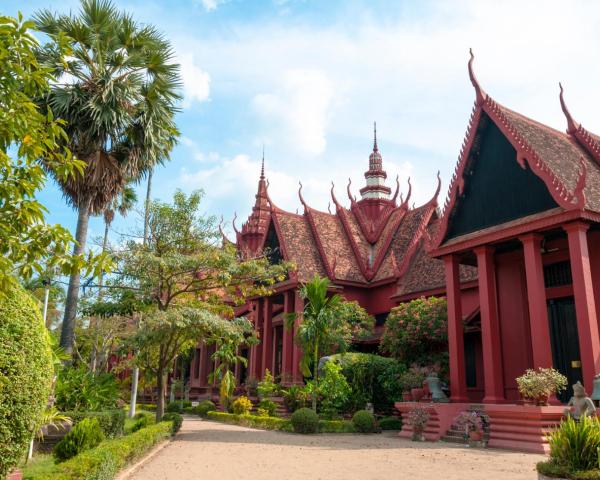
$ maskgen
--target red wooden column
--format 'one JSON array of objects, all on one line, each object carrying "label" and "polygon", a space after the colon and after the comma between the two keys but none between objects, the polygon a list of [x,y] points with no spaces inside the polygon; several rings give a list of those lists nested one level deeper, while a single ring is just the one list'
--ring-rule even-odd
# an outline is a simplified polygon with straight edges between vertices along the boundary
[{"label": "red wooden column", "polygon": [[451,398],[452,402],[468,402],[466,383],[466,375],[464,353],[464,337],[462,315],[461,297],[458,258],[454,255],[449,255],[444,257],[447,296],[448,324],[449,359]]},{"label": "red wooden column", "polygon": [[[293,383],[298,384],[303,383],[303,376],[300,368],[300,364],[302,357],[302,349],[294,342],[293,347],[292,376]],[[294,326],[294,337],[296,334],[299,326],[302,320],[302,315],[304,308],[304,301],[297,290],[293,293],[295,294],[294,303],[294,310],[297,316]]]},{"label": "red wooden column", "polygon": [[574,294],[582,369],[584,383],[590,392],[595,374],[600,371],[600,342],[594,296],[587,237],[589,224],[582,222],[575,222],[562,227],[567,231]]},{"label": "red wooden column", "polygon": [[500,329],[497,305],[497,299],[494,258],[494,248],[487,246],[483,246],[475,248],[475,253],[477,257],[481,323],[485,393],[483,403],[505,403],[501,345]]},{"label": "red wooden column", "polygon": [[519,237],[523,245],[527,288],[529,314],[534,368],[550,368],[552,364],[552,355],[546,295],[545,291],[544,276],[541,252],[541,244],[543,236],[533,233]]},{"label": "red wooden column", "polygon": [[282,383],[287,384],[292,383],[293,348],[294,346],[293,342],[294,334],[293,329],[287,329],[286,314],[293,312],[294,298],[294,294],[293,290],[284,292],[284,313],[283,336],[282,368]]},{"label": "red wooden column", "polygon": [[199,368],[198,377],[198,382],[200,386],[207,386],[207,382],[208,370],[210,362],[206,345],[203,343],[201,346],[199,354],[200,356]]},{"label": "red wooden column", "polygon": [[272,360],[273,344],[272,311],[272,300],[266,297],[263,301],[263,329],[261,341],[262,347],[262,365],[259,378],[263,378],[265,371],[268,368],[273,374],[273,364]]},{"label": "red wooden column", "polygon": [[255,301],[253,316],[254,316],[254,327],[260,341],[258,344],[251,347],[250,360],[249,376],[255,379],[260,379],[262,359],[262,309],[262,301],[259,299]]}]

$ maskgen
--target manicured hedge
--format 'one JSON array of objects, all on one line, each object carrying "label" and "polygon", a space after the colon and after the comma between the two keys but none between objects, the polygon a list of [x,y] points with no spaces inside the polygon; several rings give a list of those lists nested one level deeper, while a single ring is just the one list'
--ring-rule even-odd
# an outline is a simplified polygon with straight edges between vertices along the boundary
[{"label": "manicured hedge", "polygon": [[401,430],[402,428],[402,422],[400,418],[396,417],[393,417],[389,416],[391,417],[386,417],[379,420],[379,425],[382,430]]},{"label": "manicured hedge", "polygon": [[597,469],[585,471],[571,472],[568,467],[558,464],[552,460],[537,463],[537,471],[546,476],[552,478],[566,478],[572,480],[600,480],[600,469]]},{"label": "manicured hedge", "polygon": [[20,287],[12,284],[0,299],[0,478],[4,478],[21,459],[26,452],[35,427],[47,405],[53,373],[51,350],[48,335],[39,310],[33,299]]},{"label": "manicured hedge", "polygon": [[125,411],[121,409],[113,409],[97,412],[86,412],[82,411],[70,412],[64,412],[65,415],[71,418],[74,425],[86,418],[95,418],[99,421],[100,426],[107,438],[114,438],[123,435],[126,416]]},{"label": "manicured hedge", "polygon": [[152,447],[161,441],[171,436],[172,422],[161,422],[140,430],[130,435],[102,442],[98,447],[86,451],[65,462],[56,465],[52,472],[38,476],[30,477],[34,480],[113,480],[119,470],[129,463],[142,456]]},{"label": "manicured hedge", "polygon": [[[290,420],[274,417],[264,417],[253,415],[239,415],[214,411],[207,414],[208,419],[229,424],[269,430],[275,430],[289,432],[293,432],[293,428]],[[335,420],[333,421],[319,420],[318,428],[320,433],[354,433],[355,431],[352,422],[343,420]]]}]

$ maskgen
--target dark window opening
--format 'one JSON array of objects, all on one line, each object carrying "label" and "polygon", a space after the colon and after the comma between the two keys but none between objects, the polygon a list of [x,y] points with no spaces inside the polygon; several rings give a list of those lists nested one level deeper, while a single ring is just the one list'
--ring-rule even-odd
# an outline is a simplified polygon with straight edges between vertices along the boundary
[{"label": "dark window opening", "polygon": [[277,264],[283,261],[283,257],[281,253],[280,243],[275,230],[273,223],[271,223],[268,230],[264,245],[264,252],[268,259],[271,264]]},{"label": "dark window opening", "polygon": [[563,286],[572,284],[572,276],[570,264],[569,260],[561,262],[555,263],[544,266],[544,279],[545,287],[548,288]]},{"label": "dark window opening", "polygon": [[383,326],[385,323],[389,315],[389,312],[385,312],[387,313],[383,313],[377,314],[375,316],[375,326]]}]

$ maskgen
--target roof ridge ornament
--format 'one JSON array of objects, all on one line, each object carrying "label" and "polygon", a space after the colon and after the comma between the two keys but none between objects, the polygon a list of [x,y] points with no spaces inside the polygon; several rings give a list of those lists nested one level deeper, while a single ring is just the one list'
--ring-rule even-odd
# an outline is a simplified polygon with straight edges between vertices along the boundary
[{"label": "roof ridge ornament", "polygon": [[237,228],[235,223],[237,218],[237,212],[234,212],[234,216],[232,221],[232,225],[234,230],[238,235],[242,233],[237,229]]},{"label": "roof ridge ornament", "polygon": [[564,99],[564,91],[561,82],[559,82],[560,93],[559,96],[561,108],[567,120],[567,128],[566,132],[573,135],[580,126],[580,124],[575,121],[572,116],[568,108]]},{"label": "roof ridge ornament", "polygon": [[396,205],[396,201],[399,193],[400,188],[399,175],[400,174],[397,174],[396,179],[396,188],[395,193],[392,199],[391,200],[394,205]]},{"label": "roof ridge ornament", "polygon": [[377,135],[376,125],[376,121],[374,121],[374,143],[373,150],[374,152],[378,152]]},{"label": "roof ridge ornament", "polygon": [[300,180],[299,183],[298,181],[299,185],[298,195],[301,202],[305,209],[305,212],[310,208],[305,201],[305,200],[302,194],[303,185],[302,184]]},{"label": "roof ridge ornament", "polygon": [[476,104],[480,106],[484,103],[487,98],[487,94],[485,92],[481,87],[475,75],[473,68],[474,56],[473,51],[470,47],[469,51],[470,55],[470,59],[468,63],[468,69],[469,75],[471,82],[475,89],[476,93]]},{"label": "roof ridge ornament", "polygon": [[263,180],[265,179],[265,167],[264,169],[265,161],[265,153],[264,142],[263,144],[262,149],[262,153],[261,172],[260,179]]},{"label": "roof ridge ornament", "polygon": [[336,207],[336,212],[337,214],[337,209],[340,209],[341,207],[335,195],[334,190],[334,183],[332,180],[331,185],[331,191],[330,189],[331,197],[333,202]]},{"label": "roof ridge ornament", "polygon": [[349,176],[349,181],[347,187],[347,193],[350,200],[352,204],[356,203],[356,197],[352,195],[350,188],[351,186],[351,179]]}]

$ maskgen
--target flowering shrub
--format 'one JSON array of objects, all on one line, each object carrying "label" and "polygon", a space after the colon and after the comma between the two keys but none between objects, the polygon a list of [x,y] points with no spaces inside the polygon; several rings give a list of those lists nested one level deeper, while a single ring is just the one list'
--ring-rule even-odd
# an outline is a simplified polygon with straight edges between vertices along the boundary
[{"label": "flowering shrub", "polygon": [[413,428],[413,431],[423,431],[429,420],[430,415],[426,408],[422,406],[418,406],[413,409],[409,411],[407,421]]},{"label": "flowering shrub", "polygon": [[386,327],[381,344],[381,350],[406,363],[432,364],[440,360],[447,348],[447,304],[445,299],[432,297],[428,298],[420,298],[400,305],[391,310],[386,323]]},{"label": "flowering shrub", "polygon": [[245,396],[241,396],[234,400],[232,405],[233,413],[240,415],[247,414],[251,411],[252,407],[252,402]]},{"label": "flowering shrub", "polygon": [[463,429],[467,433],[472,432],[470,431],[482,432],[484,428],[484,421],[480,413],[475,411],[462,411],[454,420],[454,424],[459,428]]},{"label": "flowering shrub", "polygon": [[539,403],[545,403],[550,395],[563,391],[567,385],[567,378],[555,369],[551,368],[539,368],[536,370],[528,369],[525,374],[515,380],[518,385],[519,391],[524,398],[534,399]]}]

